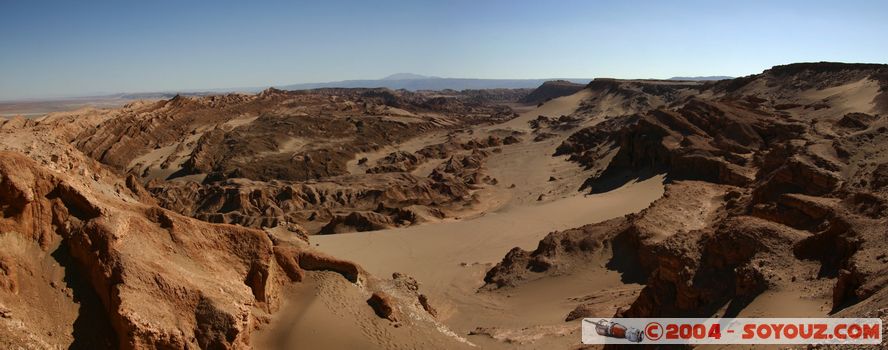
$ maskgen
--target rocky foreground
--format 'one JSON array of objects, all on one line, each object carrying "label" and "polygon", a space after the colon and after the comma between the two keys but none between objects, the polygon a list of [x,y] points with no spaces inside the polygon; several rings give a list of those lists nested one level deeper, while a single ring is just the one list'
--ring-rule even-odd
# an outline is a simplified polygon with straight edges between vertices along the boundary
[{"label": "rocky foreground", "polygon": [[[119,109],[59,113],[36,119],[0,119],[0,348],[250,348],[253,335],[278,317],[294,285],[330,286],[351,291],[337,296],[342,312],[369,315],[376,347],[462,348],[471,344],[448,328],[446,315],[410,275],[373,276],[354,263],[322,253],[309,243],[312,235],[377,230],[470,218],[505,206],[552,201],[570,191],[607,192],[633,181],[665,173],[668,180],[664,196],[639,213],[549,234],[533,252],[515,248],[487,272],[480,293],[506,294],[538,281],[566,279],[599,262],[642,290],[609,305],[621,316],[740,316],[755,299],[770,292],[796,290],[829,299],[828,315],[885,317],[888,295],[888,65],[813,63],[778,66],[757,75],[715,82],[596,80],[583,87],[553,82],[532,93],[524,90],[413,92],[376,89],[268,90],[258,95],[228,95],[134,103]],[[582,180],[553,175],[524,194],[497,166],[551,144],[551,157],[568,157]],[[519,117],[514,102],[522,98],[542,111],[565,95],[582,100],[572,113]],[[565,320],[600,315],[602,300],[577,300]],[[532,345],[544,335],[522,343],[504,336],[509,345]],[[392,334],[406,334],[423,342],[405,343]]]},{"label": "rocky foreground", "polygon": [[[327,271],[338,275],[369,300],[361,306],[404,328],[434,330],[423,339],[456,342],[434,318],[435,310],[408,275],[378,280],[356,265],[312,250],[301,222],[321,233],[374,229],[407,224],[445,215],[438,207],[471,201],[471,187],[489,180],[479,172],[486,148],[504,144],[498,137],[464,143],[454,136],[414,155],[394,153],[373,164],[359,165],[360,175],[351,175],[346,165],[357,153],[376,150],[420,133],[495,122],[513,117],[512,111],[487,100],[515,100],[521,91],[476,91],[432,96],[383,90],[323,90],[304,92],[266,91],[256,96],[232,95],[135,103],[118,110],[93,110],[56,114],[36,120],[17,118],[0,121],[0,248],[0,348],[250,348],[250,335],[281,307],[283,296],[293,283],[315,283],[330,276],[306,272]],[[426,157],[441,162],[422,177],[403,172]]]}]

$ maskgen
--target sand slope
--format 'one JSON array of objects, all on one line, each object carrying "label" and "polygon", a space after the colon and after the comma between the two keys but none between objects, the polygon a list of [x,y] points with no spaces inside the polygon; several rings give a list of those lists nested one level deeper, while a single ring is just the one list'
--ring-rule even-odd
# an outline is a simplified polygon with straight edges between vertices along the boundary
[{"label": "sand slope", "polygon": [[[639,183],[634,183],[607,193],[587,196],[579,195],[539,205],[524,206],[484,215],[470,220],[456,221],[365,233],[354,233],[311,237],[311,241],[322,251],[357,262],[374,275],[383,276],[398,272],[405,273],[417,279],[444,313],[444,323],[452,327],[459,335],[464,335],[478,327],[507,327],[519,329],[527,327],[553,325],[571,330],[571,324],[563,324],[563,317],[573,307],[562,305],[565,298],[580,297],[597,289],[625,288],[617,273],[600,268],[593,271],[588,279],[568,279],[538,283],[511,303],[508,296],[492,293],[476,295],[476,289],[483,284],[483,275],[489,267],[515,246],[530,249],[549,232],[601,221],[642,210],[663,194],[662,177],[655,177]],[[516,318],[502,317],[504,312],[512,313]],[[523,305],[537,305],[535,309],[525,309]],[[548,331],[543,327],[532,334]],[[506,344],[492,342],[489,346]]]}]

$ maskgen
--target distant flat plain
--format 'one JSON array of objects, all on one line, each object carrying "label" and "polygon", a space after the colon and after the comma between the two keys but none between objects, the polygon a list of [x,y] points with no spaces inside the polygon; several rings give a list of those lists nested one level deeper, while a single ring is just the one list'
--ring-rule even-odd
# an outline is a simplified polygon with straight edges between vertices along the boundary
[{"label": "distant flat plain", "polygon": [[0,116],[9,117],[15,116],[30,117],[38,117],[49,113],[58,112],[71,111],[87,107],[102,108],[116,108],[135,100],[126,98],[106,97],[98,97],[96,98],[81,98],[41,100],[0,101]]}]

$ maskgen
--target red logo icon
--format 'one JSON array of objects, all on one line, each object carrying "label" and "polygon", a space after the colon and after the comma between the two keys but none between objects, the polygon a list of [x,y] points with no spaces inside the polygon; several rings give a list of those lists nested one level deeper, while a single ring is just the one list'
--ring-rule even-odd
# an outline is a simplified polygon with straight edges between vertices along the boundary
[{"label": "red logo icon", "polygon": [[648,339],[653,340],[657,340],[661,338],[663,334],[663,326],[659,323],[655,322],[651,322],[646,325],[645,330],[645,335]]}]

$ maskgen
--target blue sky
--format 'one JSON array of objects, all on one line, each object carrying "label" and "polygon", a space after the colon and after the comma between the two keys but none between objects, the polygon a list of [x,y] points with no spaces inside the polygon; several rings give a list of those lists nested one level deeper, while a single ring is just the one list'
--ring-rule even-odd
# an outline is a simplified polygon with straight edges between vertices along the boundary
[{"label": "blue sky", "polygon": [[376,79],[399,71],[447,77],[506,78],[590,77],[659,78],[681,75],[748,75],[775,65],[803,61],[887,62],[888,55],[888,1],[497,1],[240,1],[76,1],[0,0],[0,99],[87,95],[101,93],[159,91],[263,86],[351,79]]}]

